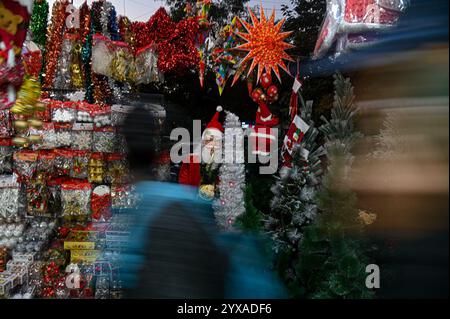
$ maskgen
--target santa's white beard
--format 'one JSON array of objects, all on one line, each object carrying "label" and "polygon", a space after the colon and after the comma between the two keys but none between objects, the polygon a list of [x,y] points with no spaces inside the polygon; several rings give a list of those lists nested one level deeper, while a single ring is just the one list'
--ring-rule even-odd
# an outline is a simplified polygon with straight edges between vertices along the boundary
[{"label": "santa's white beard", "polygon": [[219,151],[217,148],[207,145],[202,148],[202,162],[208,164],[210,164],[214,162],[219,160],[218,155],[219,155]]}]

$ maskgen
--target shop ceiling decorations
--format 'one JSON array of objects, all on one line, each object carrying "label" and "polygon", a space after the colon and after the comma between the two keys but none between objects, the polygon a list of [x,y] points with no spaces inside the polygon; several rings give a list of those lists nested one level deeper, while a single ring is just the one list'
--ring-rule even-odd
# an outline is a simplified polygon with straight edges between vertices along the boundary
[{"label": "shop ceiling decorations", "polygon": [[388,28],[394,26],[401,13],[407,8],[409,0],[328,0],[326,14],[314,51],[314,57],[317,58],[324,56],[336,41],[336,49],[337,53],[367,45],[368,43],[373,42],[374,36],[368,34],[371,32]]},{"label": "shop ceiling decorations", "polygon": [[221,96],[225,88],[227,82],[232,72],[238,63],[238,57],[234,53],[232,49],[236,46],[237,41],[238,41],[236,33],[239,29],[239,20],[235,17],[230,24],[225,26],[219,33],[219,41],[221,41],[221,44],[215,47],[212,52],[212,59],[214,63],[213,69],[216,76],[216,83]]},{"label": "shop ceiling decorations", "polygon": [[206,63],[208,47],[208,37],[211,27],[209,19],[209,13],[211,6],[211,0],[198,0],[196,4],[198,12],[196,18],[198,22],[199,26],[199,31],[196,38],[196,44],[199,54],[199,78],[201,87],[205,86],[204,85],[204,79],[205,75]]},{"label": "shop ceiling decorations", "polygon": [[275,23],[275,10],[273,10],[271,16],[267,19],[263,8],[261,5],[260,14],[260,19],[258,19],[253,11],[249,8],[249,13],[253,24],[247,22],[240,19],[247,33],[242,32],[238,32],[239,36],[246,42],[236,47],[236,49],[249,52],[241,61],[239,65],[243,66],[250,64],[247,76],[249,76],[257,66],[257,84],[263,72],[269,73],[273,71],[280,82],[281,81],[280,72],[280,68],[289,73],[289,71],[284,61],[294,61],[286,50],[295,47],[284,41],[292,32],[281,32],[285,19],[280,20],[278,23]]}]

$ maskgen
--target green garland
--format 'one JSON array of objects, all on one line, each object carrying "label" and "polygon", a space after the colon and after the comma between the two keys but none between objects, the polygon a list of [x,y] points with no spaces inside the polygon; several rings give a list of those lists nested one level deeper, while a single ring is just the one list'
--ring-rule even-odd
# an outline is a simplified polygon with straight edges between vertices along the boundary
[{"label": "green garland", "polygon": [[32,33],[32,40],[42,49],[44,48],[46,43],[47,29],[47,24],[49,12],[49,5],[47,0],[35,0],[34,3],[33,12],[31,18],[30,28]]}]

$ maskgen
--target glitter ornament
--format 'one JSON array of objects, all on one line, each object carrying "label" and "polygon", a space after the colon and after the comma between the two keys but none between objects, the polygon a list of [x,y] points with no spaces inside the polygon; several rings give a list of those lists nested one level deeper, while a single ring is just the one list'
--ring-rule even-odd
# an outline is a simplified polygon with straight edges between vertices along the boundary
[{"label": "glitter ornament", "polygon": [[115,140],[116,135],[114,127],[107,126],[109,127],[95,128],[93,134],[93,151],[95,152],[110,153],[114,153],[115,149],[115,144],[116,138]]},{"label": "glitter ornament", "polygon": [[52,215],[48,213],[48,204],[49,194],[45,179],[43,174],[38,174],[37,177],[27,184],[26,188],[27,208],[27,216],[31,216],[33,217],[40,216],[44,216],[48,217]]},{"label": "glitter ornament", "polygon": [[289,71],[285,64],[284,60],[294,61],[284,50],[295,47],[283,41],[293,32],[280,32],[286,19],[283,19],[275,25],[275,10],[273,10],[271,15],[268,20],[265,15],[264,9],[261,5],[260,14],[260,19],[258,20],[253,11],[249,7],[249,14],[252,21],[252,25],[241,19],[240,20],[247,33],[242,32],[238,32],[238,36],[247,42],[236,47],[237,50],[249,51],[248,53],[240,62],[240,66],[245,65],[251,62],[247,76],[249,76],[257,66],[257,83],[259,83],[260,78],[264,71],[268,73],[274,72],[280,82],[281,82],[279,67],[289,74]]},{"label": "glitter ornament", "polygon": [[53,102],[52,107],[52,120],[53,122],[64,123],[71,123],[75,121],[76,114],[76,110],[75,105],[73,102],[67,102],[61,103]]},{"label": "glitter ornament", "polygon": [[19,212],[19,203],[21,191],[20,185],[16,179],[13,175],[0,175],[0,203],[3,203],[0,206],[0,217],[2,218],[9,219],[15,217]]},{"label": "glitter ornament", "polygon": [[77,150],[90,150],[92,149],[93,139],[93,131],[92,133],[93,128],[92,124],[84,124],[76,123],[73,125],[72,138],[72,149]]},{"label": "glitter ornament", "polygon": [[70,177],[80,179],[87,179],[88,177],[88,171],[90,155],[88,152],[84,151],[74,151],[73,154],[73,161],[70,173]]},{"label": "glitter ornament", "polygon": [[36,136],[40,136],[41,140],[41,143],[37,144],[33,144],[32,148],[35,150],[42,150],[42,149],[46,150],[53,149],[57,147],[57,143],[55,129],[54,124],[50,122],[45,122],[40,129],[30,128],[29,132],[31,136],[32,135]]},{"label": "glitter ornament", "polygon": [[90,205],[91,199],[92,188],[90,183],[79,181],[68,181],[61,185],[62,216],[85,216],[91,214],[91,209]]},{"label": "glitter ornament", "polygon": [[102,153],[92,153],[89,161],[88,176],[88,181],[92,183],[100,184],[103,183],[104,178],[105,176],[106,168],[106,164],[103,156]]},{"label": "glitter ornament", "polygon": [[13,158],[14,172],[17,174],[19,182],[27,182],[31,180],[35,173],[37,165],[38,153],[34,151],[22,150],[14,153]]},{"label": "glitter ornament", "polygon": [[71,147],[73,138],[72,133],[72,129],[73,125],[69,123],[56,123],[54,124],[55,130],[55,146],[61,148],[68,147],[66,148]]},{"label": "glitter ornament", "polygon": [[129,176],[130,176],[128,167],[128,163],[126,159],[125,155],[116,153],[107,155],[106,159],[107,163],[107,168],[105,180],[108,184],[126,184],[129,180]]},{"label": "glitter ornament", "polygon": [[68,149],[55,149],[54,152],[55,156],[54,163],[55,172],[55,176],[69,176],[72,169],[73,161],[73,151]]}]

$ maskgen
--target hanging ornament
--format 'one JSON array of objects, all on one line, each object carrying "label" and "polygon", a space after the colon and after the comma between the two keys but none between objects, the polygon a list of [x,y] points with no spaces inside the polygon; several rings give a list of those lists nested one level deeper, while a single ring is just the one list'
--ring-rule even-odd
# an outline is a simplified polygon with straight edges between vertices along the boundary
[{"label": "hanging ornament", "polygon": [[283,41],[293,32],[280,32],[285,20],[283,19],[275,25],[275,9],[267,20],[263,7],[261,5],[260,17],[260,21],[255,15],[253,11],[249,8],[249,12],[253,26],[242,20],[241,21],[247,33],[242,32],[238,32],[238,35],[247,42],[235,48],[237,49],[249,52],[239,64],[244,66],[251,61],[250,67],[247,76],[249,76],[258,65],[257,78],[257,84],[263,72],[270,73],[272,69],[281,83],[279,67],[286,71],[284,72],[290,73],[283,60],[294,61],[285,51],[294,47],[293,45]]},{"label": "hanging ornament", "polygon": [[198,0],[196,5],[198,9],[197,19],[199,26],[199,31],[196,37],[196,44],[199,54],[200,58],[199,65],[199,78],[201,87],[205,86],[204,85],[204,81],[206,65],[206,61],[208,46],[207,38],[210,30],[209,13],[211,6],[211,0]]},{"label": "hanging ornament", "polygon": [[279,90],[277,86],[273,85],[268,88],[267,93],[268,99],[270,103],[276,102],[279,98]]},{"label": "hanging ornament", "polygon": [[268,89],[269,87],[272,83],[272,78],[270,73],[264,73],[261,78],[261,85],[264,89]]},{"label": "hanging ornament", "polygon": [[[238,62],[238,57],[231,51],[236,44],[237,40],[237,36],[235,31],[239,30],[237,28],[237,24],[238,20],[237,17],[234,17],[230,24],[225,26],[219,33],[220,39],[224,43],[220,46],[217,46],[212,52],[212,57],[215,64],[214,70],[216,75],[216,83],[218,87],[220,96],[223,93],[226,83],[232,72],[233,68]],[[249,94],[252,92],[250,90]]]},{"label": "hanging ornament", "polygon": [[254,90],[251,95],[252,100],[256,103],[259,103],[261,99],[261,95],[262,97],[264,94],[264,93],[261,88],[258,88]]}]

